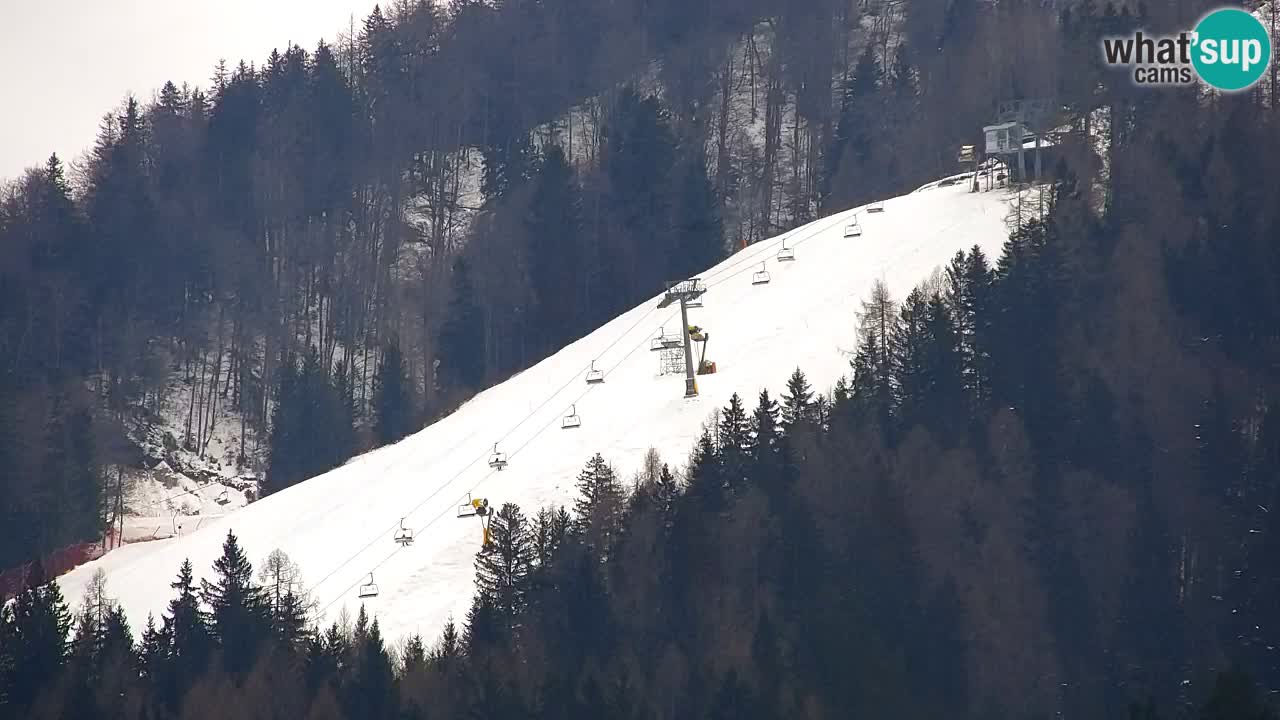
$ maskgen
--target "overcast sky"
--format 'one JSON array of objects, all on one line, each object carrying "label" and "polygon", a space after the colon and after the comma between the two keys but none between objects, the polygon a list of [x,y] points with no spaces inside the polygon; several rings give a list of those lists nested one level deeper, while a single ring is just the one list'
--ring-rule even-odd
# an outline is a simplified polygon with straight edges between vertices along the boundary
[{"label": "overcast sky", "polygon": [[207,87],[217,59],[226,58],[232,67],[240,58],[260,64],[273,47],[284,48],[290,41],[312,50],[320,39],[334,40],[354,13],[357,26],[377,0],[0,0],[0,96],[6,100],[0,114],[0,179],[14,178],[29,166],[41,164],[54,151],[67,162],[91,146],[102,115],[117,106],[128,91],[147,102],[167,79]]}]

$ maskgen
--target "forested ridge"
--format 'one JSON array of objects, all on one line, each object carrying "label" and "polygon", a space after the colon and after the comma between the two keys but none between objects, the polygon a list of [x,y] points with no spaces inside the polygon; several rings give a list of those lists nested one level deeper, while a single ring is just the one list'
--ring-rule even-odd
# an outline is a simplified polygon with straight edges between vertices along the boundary
[{"label": "forested ridge", "polygon": [[[363,447],[394,440],[652,293],[661,281],[699,270],[734,246],[811,217],[936,178],[1000,97],[1056,93],[1079,129],[1053,169],[1047,209],[1015,229],[999,259],[963,252],[939,277],[903,299],[877,289],[856,319],[858,348],[844,382],[814,390],[797,371],[781,399],[745,387],[683,458],[654,458],[632,483],[600,457],[584,459],[581,504],[570,509],[502,507],[493,522],[495,547],[477,556],[476,605],[440,638],[381,638],[375,616],[321,628],[309,622],[305,585],[279,556],[258,576],[248,560],[271,551],[228,541],[216,584],[194,588],[190,568],[175,569],[174,602],[134,643],[103,585],[70,614],[54,585],[33,586],[0,614],[0,700],[21,715],[131,717],[844,717],[1268,717],[1276,676],[1280,455],[1280,256],[1276,98],[1268,83],[1240,96],[1137,88],[1100,67],[1098,38],[1130,28],[1183,26],[1208,4],[988,3],[746,3],[732,6],[545,2],[406,6],[374,14],[344,47],[278,54],[263,68],[221,73],[208,94],[168,87],[153,107],[126,104],[77,181],[55,160],[11,189],[0,208],[0,273],[2,549],[11,559],[98,531],[115,424],[157,400],[155,378],[175,366],[192,376],[191,391],[239,408],[271,447],[267,490],[304,479]],[[743,46],[760,60],[764,138],[786,168],[734,157],[716,100]],[[467,217],[455,206],[465,145],[480,147],[480,206]],[[602,97],[592,142],[544,124]],[[657,93],[628,81],[656,58]],[[522,77],[568,80],[554,99]],[[885,151],[887,131],[909,134],[911,147]]]}]

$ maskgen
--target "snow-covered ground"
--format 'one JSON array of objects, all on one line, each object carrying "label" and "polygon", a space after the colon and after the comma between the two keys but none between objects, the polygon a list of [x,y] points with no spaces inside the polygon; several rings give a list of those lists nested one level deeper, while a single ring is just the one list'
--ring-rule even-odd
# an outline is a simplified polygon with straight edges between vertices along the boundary
[{"label": "snow-covered ground", "polygon": [[[877,278],[885,281],[898,300],[958,251],[977,245],[994,258],[1007,237],[1009,209],[1004,191],[970,194],[965,183],[926,189],[885,202],[883,213],[866,213],[861,208],[831,216],[745,249],[700,276],[708,287],[703,307],[690,310],[690,320],[710,333],[706,357],[718,365],[718,374],[698,377],[699,397],[687,401],[681,375],[659,375],[659,353],[650,352],[650,340],[661,330],[679,332],[679,306],[657,309],[659,296],[626,313],[530,369],[481,394],[452,415],[394,445],[361,456],[336,469],[167,540],[126,545],[60,579],[64,594],[77,601],[97,568],[107,571],[109,592],[123,604],[135,628],[142,627],[148,612],[159,617],[172,594],[169,585],[184,558],[190,558],[198,574],[208,576],[228,530],[234,531],[255,564],[279,547],[295,561],[328,620],[359,607],[358,588],[372,574],[380,595],[363,601],[392,639],[415,631],[434,639],[449,616],[462,620],[473,593],[473,560],[482,538],[478,519],[457,517],[457,508],[471,494],[489,499],[492,507],[515,501],[530,515],[542,506],[571,504],[577,471],[598,450],[627,478],[639,467],[646,449],[654,446],[668,463],[682,465],[706,419],[737,391],[750,403],[762,386],[779,395],[790,372],[799,366],[823,393],[848,370],[849,353],[856,345],[856,314]],[[392,542],[402,518],[418,539],[406,548]],[[495,444],[511,463],[499,473],[486,464]],[[843,238],[843,228],[856,212],[864,233],[859,237]],[[560,420],[572,407],[581,418],[581,428],[563,430]],[[584,376],[593,363],[607,375],[603,384],[587,385]],[[796,261],[781,264],[774,259],[784,237]],[[752,285],[761,265],[772,277],[768,284]]]}]

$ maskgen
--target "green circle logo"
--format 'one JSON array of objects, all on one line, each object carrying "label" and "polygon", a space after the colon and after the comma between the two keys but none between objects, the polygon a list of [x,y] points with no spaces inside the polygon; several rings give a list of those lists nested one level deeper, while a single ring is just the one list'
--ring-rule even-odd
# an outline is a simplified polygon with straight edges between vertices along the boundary
[{"label": "green circle logo", "polygon": [[1192,62],[1202,80],[1215,88],[1225,91],[1243,90],[1252,86],[1260,79],[1271,61],[1271,41],[1264,26],[1258,18],[1241,9],[1225,8],[1207,14],[1194,29]]}]

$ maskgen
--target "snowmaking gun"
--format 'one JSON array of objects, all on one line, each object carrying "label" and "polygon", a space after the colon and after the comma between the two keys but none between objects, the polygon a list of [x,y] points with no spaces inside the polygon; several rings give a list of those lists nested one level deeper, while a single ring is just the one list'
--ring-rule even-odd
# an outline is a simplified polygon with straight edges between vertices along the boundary
[{"label": "snowmaking gun", "polygon": [[709,333],[702,330],[699,326],[691,325],[688,329],[690,339],[701,344],[701,352],[696,372],[697,375],[707,375],[716,373],[716,364],[706,360],[705,356],[706,352],[706,346],[709,339]]}]

